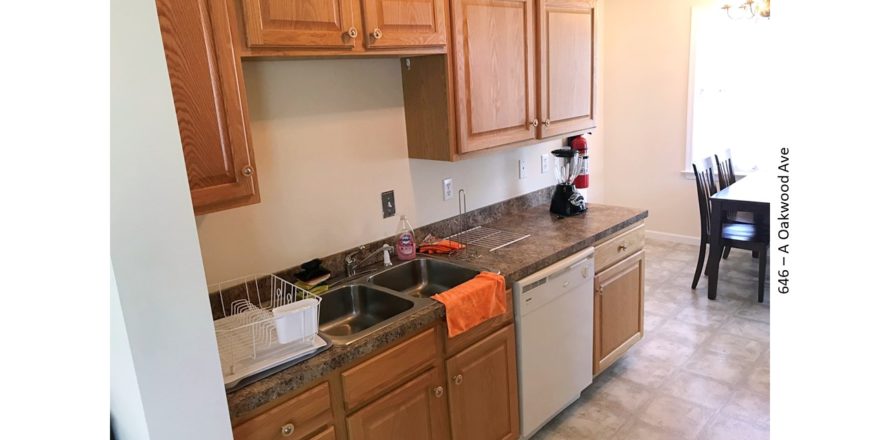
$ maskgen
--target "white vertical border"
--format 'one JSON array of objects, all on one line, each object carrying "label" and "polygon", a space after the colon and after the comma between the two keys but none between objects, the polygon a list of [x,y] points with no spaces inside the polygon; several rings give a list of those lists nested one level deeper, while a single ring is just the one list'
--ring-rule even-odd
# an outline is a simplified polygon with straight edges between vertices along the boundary
[{"label": "white vertical border", "polygon": [[703,13],[703,9],[696,6],[691,8],[691,22],[689,38],[690,40],[688,77],[688,97],[686,125],[686,145],[685,154],[683,160],[683,172],[687,174],[693,173],[690,167],[692,160],[692,141],[693,123],[694,101],[694,83],[696,59],[696,35],[699,33],[694,31],[699,28],[698,20],[698,16]]}]

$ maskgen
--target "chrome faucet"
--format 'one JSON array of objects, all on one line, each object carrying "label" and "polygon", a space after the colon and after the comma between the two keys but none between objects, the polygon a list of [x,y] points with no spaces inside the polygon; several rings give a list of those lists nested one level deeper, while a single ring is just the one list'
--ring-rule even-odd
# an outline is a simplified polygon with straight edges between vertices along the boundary
[{"label": "chrome faucet", "polygon": [[383,244],[383,246],[367,255],[360,260],[357,260],[356,257],[359,253],[365,250],[366,246],[360,246],[356,251],[349,254],[345,257],[346,272],[347,276],[352,276],[356,274],[356,270],[358,266],[380,252],[383,252],[383,263],[385,267],[392,266],[390,255],[394,250],[394,248],[388,244]]}]

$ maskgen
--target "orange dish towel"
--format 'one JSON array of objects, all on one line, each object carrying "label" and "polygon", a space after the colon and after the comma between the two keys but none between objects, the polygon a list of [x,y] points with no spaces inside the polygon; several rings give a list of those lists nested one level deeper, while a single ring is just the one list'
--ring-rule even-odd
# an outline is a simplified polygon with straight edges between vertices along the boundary
[{"label": "orange dish towel", "polygon": [[471,280],[439,294],[432,296],[432,298],[444,304],[446,308],[446,317],[449,337],[453,337],[470,329],[489,319],[504,314],[507,310],[505,280],[503,276],[487,272],[482,272]]}]

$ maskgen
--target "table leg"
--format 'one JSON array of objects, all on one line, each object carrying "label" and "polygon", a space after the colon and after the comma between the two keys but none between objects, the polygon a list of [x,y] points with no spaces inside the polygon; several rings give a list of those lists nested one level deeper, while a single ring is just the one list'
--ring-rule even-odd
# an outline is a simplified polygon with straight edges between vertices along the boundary
[{"label": "table leg", "polygon": [[722,204],[712,199],[712,211],[710,228],[711,228],[709,257],[707,262],[708,266],[709,283],[708,288],[708,298],[712,300],[716,299],[719,268],[722,253],[721,240],[722,242],[721,232],[724,214]]}]

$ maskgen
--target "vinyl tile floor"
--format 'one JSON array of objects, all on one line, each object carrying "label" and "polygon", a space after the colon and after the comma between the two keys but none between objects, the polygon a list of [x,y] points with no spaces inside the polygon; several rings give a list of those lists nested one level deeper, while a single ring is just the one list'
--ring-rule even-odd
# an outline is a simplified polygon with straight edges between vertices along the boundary
[{"label": "vinyl tile floor", "polygon": [[690,288],[698,254],[697,246],[649,239],[646,245],[645,320],[645,337],[611,367],[598,376],[574,403],[553,419],[531,438],[538,440],[553,439],[666,440],[696,439],[715,440],[756,440],[769,438],[769,425],[770,293],[768,281],[764,304],[757,302],[757,259],[752,258],[750,252],[733,250],[727,260],[722,260],[717,300],[707,300],[707,277],[703,276],[695,291]]}]

